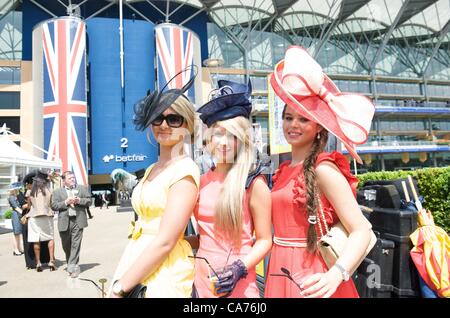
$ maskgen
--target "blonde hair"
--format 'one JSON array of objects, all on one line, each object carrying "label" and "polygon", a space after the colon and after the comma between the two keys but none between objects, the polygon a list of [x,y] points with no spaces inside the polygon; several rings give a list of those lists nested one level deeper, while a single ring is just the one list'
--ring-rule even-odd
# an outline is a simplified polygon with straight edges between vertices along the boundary
[{"label": "blonde hair", "polygon": [[[240,116],[230,119],[217,122],[213,127],[217,125],[222,127],[238,139],[239,144],[236,157],[232,167],[227,174],[225,179],[223,188],[217,200],[215,218],[215,227],[220,230],[225,234],[225,238],[231,240],[234,247],[240,247],[243,222],[243,215],[245,188],[246,181],[249,173],[253,167],[254,163],[254,148],[252,138],[252,128],[249,120],[244,117]],[[211,140],[211,127],[208,139],[209,143]]]},{"label": "blonde hair", "polygon": [[171,107],[176,113],[180,115],[185,119],[187,126],[187,130],[189,131],[191,138],[191,142],[193,141],[194,133],[194,126],[195,110],[193,105],[187,98],[183,96],[179,96],[171,106]]}]

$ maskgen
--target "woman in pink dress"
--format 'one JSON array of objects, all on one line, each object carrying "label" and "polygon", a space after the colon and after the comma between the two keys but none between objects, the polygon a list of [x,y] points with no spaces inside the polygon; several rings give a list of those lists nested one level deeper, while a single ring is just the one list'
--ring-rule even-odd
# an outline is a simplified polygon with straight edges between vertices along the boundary
[{"label": "woman in pink dress", "polygon": [[[354,284],[349,277],[358,266],[370,241],[370,225],[361,212],[355,199],[357,180],[350,172],[348,160],[339,152],[323,153],[329,133],[334,134],[345,146],[356,160],[361,161],[355,150],[354,145],[364,143],[367,137],[374,111],[374,107],[370,100],[358,95],[340,93],[329,78],[323,73],[319,64],[311,58],[302,47],[289,47],[284,60],[278,63],[271,77],[271,84],[277,94],[286,104],[282,113],[284,137],[292,147],[292,161],[283,163],[274,177],[274,186],[272,192],[274,239],[267,276],[265,291],[265,297],[359,297]],[[340,220],[349,234],[348,241],[342,254],[333,266],[328,268],[317,248],[317,241],[325,230],[324,218],[329,228]]]},{"label": "woman in pink dress", "polygon": [[199,109],[200,117],[209,128],[207,132],[207,146],[215,159],[216,166],[201,177],[199,199],[195,212],[199,233],[199,247],[196,255],[194,284],[198,297],[260,297],[256,281],[255,267],[264,257],[272,245],[271,220],[271,199],[270,192],[263,176],[254,167],[253,146],[251,138],[252,127],[248,119],[251,110],[250,95],[252,86],[226,81],[219,81],[219,88],[215,97]]}]

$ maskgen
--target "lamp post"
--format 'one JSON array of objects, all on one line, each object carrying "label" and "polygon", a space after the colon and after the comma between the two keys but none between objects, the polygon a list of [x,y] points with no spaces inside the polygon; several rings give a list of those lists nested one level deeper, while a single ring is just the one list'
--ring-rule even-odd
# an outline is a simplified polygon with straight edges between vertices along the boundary
[{"label": "lamp post", "polygon": [[[216,84],[217,84],[218,68],[224,65],[224,60],[220,58],[209,58],[203,61],[203,66],[205,66],[208,75],[210,79],[210,83],[211,87],[207,90],[210,91],[215,88]],[[197,160],[202,154],[203,150],[203,146],[202,141],[203,141],[204,129],[207,127],[202,122],[199,117],[196,117],[196,121],[195,130],[196,141],[194,144],[194,159]],[[210,69],[216,68],[216,81],[214,81],[211,75]],[[200,105],[208,101],[208,95],[203,95],[202,101]],[[205,88],[203,88],[203,92],[205,92]]]},{"label": "lamp post", "polygon": [[[119,0],[119,32],[120,50],[119,54],[120,62],[120,72],[121,94],[121,114],[122,118],[121,133],[122,139],[125,138],[125,100],[124,67],[124,44],[123,21],[123,0]],[[122,154],[126,156],[126,147],[122,147]],[[127,162],[123,162],[125,169],[127,166]]]},{"label": "lamp post", "polygon": [[224,60],[220,58],[209,58],[205,60],[204,59],[203,64],[206,68],[207,67],[208,72],[210,77],[211,77],[211,84],[214,88],[214,82],[212,79],[211,74],[209,70],[211,68],[215,68],[216,72],[215,74],[216,76],[216,82],[217,84],[218,68],[224,65]]}]

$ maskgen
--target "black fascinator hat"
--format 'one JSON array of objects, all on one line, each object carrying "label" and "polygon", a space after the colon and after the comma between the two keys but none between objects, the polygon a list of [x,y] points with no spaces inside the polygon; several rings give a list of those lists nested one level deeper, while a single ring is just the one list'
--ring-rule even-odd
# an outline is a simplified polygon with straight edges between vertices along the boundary
[{"label": "black fascinator hat", "polygon": [[29,173],[24,177],[23,182],[25,185],[30,184],[32,184],[34,180],[48,181],[48,171],[47,171],[44,169],[36,169],[38,170],[34,170]]},{"label": "black fascinator hat", "polygon": [[[167,82],[161,90],[156,89],[152,92],[148,92],[147,96],[142,99],[135,104],[134,109],[135,115],[133,121],[137,130],[145,130],[152,122],[175,102],[178,97],[182,96],[189,100],[184,94],[193,84],[197,73],[197,68],[194,64],[179,72]],[[194,75],[189,80],[182,88],[166,89],[171,82],[177,77],[188,71]]]}]

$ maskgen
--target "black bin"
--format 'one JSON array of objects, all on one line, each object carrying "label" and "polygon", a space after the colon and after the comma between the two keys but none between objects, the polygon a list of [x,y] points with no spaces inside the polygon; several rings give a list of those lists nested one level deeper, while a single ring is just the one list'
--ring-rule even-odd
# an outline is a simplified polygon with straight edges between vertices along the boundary
[{"label": "black bin", "polygon": [[[357,195],[357,200],[359,204],[364,205],[368,207],[378,207],[394,209],[400,209],[400,197],[399,193],[394,185],[367,185],[358,190]],[[369,191],[375,192],[375,195],[369,195]]]},{"label": "black bin", "polygon": [[413,246],[409,236],[398,236],[387,233],[383,233],[381,237],[393,241],[395,245],[394,251],[393,272],[393,296],[402,298],[407,297],[420,297],[421,293],[420,292],[419,280],[417,270],[410,256],[410,251]]},{"label": "black bin", "polygon": [[369,219],[372,224],[373,230],[380,233],[380,239],[389,240],[394,242],[393,268],[392,277],[392,282],[393,288],[392,293],[393,297],[419,297],[420,293],[417,270],[410,256],[410,251],[413,247],[409,237],[417,228],[417,212],[413,211],[404,210],[384,209],[375,207],[373,212],[370,215]]},{"label": "black bin", "polygon": [[397,236],[408,236],[416,230],[417,226],[417,212],[407,210],[389,209],[374,207],[372,213],[370,213],[369,220],[373,226],[373,230],[378,232],[382,235],[388,233]]},{"label": "black bin", "polygon": [[375,288],[373,288],[373,277],[371,274],[371,268],[375,265],[374,261],[366,257],[352,276],[352,279],[358,292],[360,298],[375,298]]},{"label": "black bin", "polygon": [[[412,191],[410,185],[410,184],[407,178],[399,178],[401,179],[387,180],[370,180],[365,182],[363,186],[363,188],[369,186],[376,186],[393,185],[396,189],[400,197],[400,199],[402,199],[406,200],[406,198],[405,194],[403,190],[402,181],[405,181],[406,185],[410,198],[412,198]],[[417,194],[419,194],[419,190],[417,180],[414,178],[412,178],[414,186],[415,189]]]},{"label": "black bin", "polygon": [[356,287],[361,298],[391,298],[394,288],[392,280],[393,274],[393,269],[394,249],[395,245],[393,241],[378,238],[374,247],[358,268],[353,277]]}]

